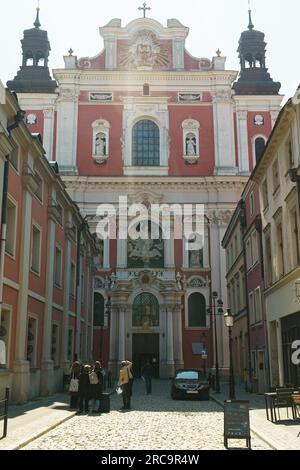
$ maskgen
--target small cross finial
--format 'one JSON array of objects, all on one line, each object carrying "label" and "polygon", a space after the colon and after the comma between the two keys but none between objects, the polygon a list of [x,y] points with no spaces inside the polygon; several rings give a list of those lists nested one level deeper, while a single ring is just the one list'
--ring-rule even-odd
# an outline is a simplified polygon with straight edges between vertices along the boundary
[{"label": "small cross finial", "polygon": [[74,51],[71,47],[68,52],[70,57],[71,56],[72,56]]},{"label": "small cross finial", "polygon": [[149,12],[151,9],[149,6],[148,8],[146,3],[143,3],[143,6],[138,8],[140,11],[143,10],[143,15],[145,19],[146,17],[146,13],[147,9]]}]

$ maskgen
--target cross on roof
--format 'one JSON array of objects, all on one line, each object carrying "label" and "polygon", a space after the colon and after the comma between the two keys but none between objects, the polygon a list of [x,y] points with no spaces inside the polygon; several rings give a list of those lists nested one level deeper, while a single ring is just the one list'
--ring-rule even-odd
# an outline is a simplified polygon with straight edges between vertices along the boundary
[{"label": "cross on roof", "polygon": [[150,12],[151,8],[146,6],[148,5],[145,3],[143,3],[143,6],[138,8],[139,10],[143,10],[143,14],[145,19],[146,17],[146,11],[149,10]]}]

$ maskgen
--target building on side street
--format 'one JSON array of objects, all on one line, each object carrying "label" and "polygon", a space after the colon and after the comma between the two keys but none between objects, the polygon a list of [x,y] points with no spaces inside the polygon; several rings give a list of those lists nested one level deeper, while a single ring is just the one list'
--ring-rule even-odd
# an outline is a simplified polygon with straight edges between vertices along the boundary
[{"label": "building on side street", "polygon": [[263,250],[264,254],[266,319],[268,328],[268,340],[270,363],[270,376],[271,386],[282,385],[300,386],[300,365],[292,363],[293,342],[300,339],[300,244],[299,195],[300,181],[299,177],[300,157],[300,97],[298,89],[294,97],[289,100],[281,111],[265,150],[254,171],[252,178],[259,188],[261,210]]},{"label": "building on side street", "polygon": [[90,232],[86,221],[82,217],[76,204],[71,200],[59,175],[59,168],[56,162],[51,162],[46,157],[39,133],[32,135],[26,124],[15,94],[11,93],[0,84],[0,198],[2,202],[0,291],[0,338],[2,351],[0,369],[0,396],[3,396],[5,387],[10,387],[12,402],[23,403],[36,396],[47,396],[62,390],[63,374],[68,372],[70,363],[76,358],[86,361],[92,360],[93,324],[94,261],[96,253],[95,241]]}]

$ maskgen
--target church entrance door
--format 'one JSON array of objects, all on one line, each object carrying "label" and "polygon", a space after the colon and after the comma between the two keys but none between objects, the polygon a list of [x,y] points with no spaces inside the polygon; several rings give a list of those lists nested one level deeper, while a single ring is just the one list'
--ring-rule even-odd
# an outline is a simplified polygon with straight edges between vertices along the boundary
[{"label": "church entrance door", "polygon": [[152,364],[154,372],[154,377],[159,378],[159,334],[133,334],[133,349],[132,354],[134,377],[141,377],[141,372],[143,367],[148,361]]}]

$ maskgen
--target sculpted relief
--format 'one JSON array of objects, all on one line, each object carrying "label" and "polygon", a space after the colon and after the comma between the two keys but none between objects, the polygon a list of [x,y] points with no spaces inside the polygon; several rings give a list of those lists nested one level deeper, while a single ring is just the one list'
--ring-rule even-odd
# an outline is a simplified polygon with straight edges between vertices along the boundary
[{"label": "sculpted relief", "polygon": [[150,31],[144,30],[135,34],[132,41],[125,49],[121,55],[120,62],[121,67],[128,69],[135,69],[144,68],[148,69],[159,68],[167,68],[169,64],[168,50],[159,42],[155,34]]}]

